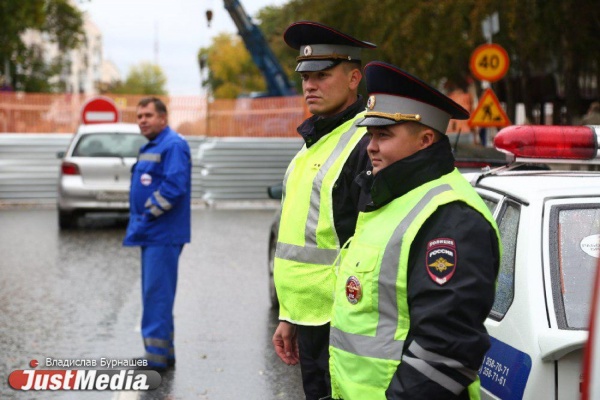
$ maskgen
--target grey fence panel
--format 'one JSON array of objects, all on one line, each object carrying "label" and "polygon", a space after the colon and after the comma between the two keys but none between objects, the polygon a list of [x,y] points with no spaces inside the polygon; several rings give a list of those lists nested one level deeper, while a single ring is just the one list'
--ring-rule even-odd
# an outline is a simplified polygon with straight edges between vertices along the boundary
[{"label": "grey fence panel", "polygon": [[209,203],[221,200],[257,200],[268,199],[267,188],[271,186],[282,182],[285,171],[292,158],[302,146],[303,141],[299,138],[209,138],[199,146],[197,160],[202,175],[201,184],[202,198]]},{"label": "grey fence panel", "polygon": [[61,161],[57,158],[57,153],[66,149],[73,135],[69,134],[0,134],[0,202],[35,203],[53,203],[56,198],[56,192],[58,173]]},{"label": "grey fence panel", "polygon": [[[268,199],[267,188],[282,181],[287,165],[302,145],[302,139],[272,138],[208,138],[187,136],[192,152],[193,163],[192,180],[192,199],[210,203],[221,200],[259,200]],[[60,164],[57,153],[66,150],[73,134],[0,134],[0,203],[44,203],[53,204],[56,200],[56,190]]]}]

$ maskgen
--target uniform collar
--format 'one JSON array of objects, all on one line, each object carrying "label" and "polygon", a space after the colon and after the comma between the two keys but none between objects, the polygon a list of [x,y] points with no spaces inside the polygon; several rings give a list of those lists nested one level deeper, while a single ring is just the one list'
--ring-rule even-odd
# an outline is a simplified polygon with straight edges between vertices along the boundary
[{"label": "uniform collar", "polygon": [[157,144],[158,144],[164,140],[170,130],[170,127],[167,125],[154,139],[150,140],[150,143]]},{"label": "uniform collar", "polygon": [[314,115],[303,122],[297,129],[298,133],[302,136],[306,144],[307,148],[318,142],[323,137],[344,123],[353,118],[365,109],[363,97],[359,94],[357,101],[341,112],[331,117],[322,117]]},{"label": "uniform collar", "polygon": [[370,191],[372,202],[367,208],[367,210],[377,209],[387,204],[393,200],[426,183],[439,178],[453,171],[454,167],[454,159],[448,138],[445,135],[441,140],[426,148],[410,156],[396,162],[381,170],[372,180]]}]

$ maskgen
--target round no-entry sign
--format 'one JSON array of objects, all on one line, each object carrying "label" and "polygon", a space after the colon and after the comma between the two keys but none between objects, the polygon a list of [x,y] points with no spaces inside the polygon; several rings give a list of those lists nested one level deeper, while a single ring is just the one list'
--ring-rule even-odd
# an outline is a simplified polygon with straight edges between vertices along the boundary
[{"label": "round no-entry sign", "polygon": [[82,124],[109,123],[115,123],[120,121],[120,113],[115,103],[110,98],[102,96],[95,97],[87,101],[82,108],[81,117]]},{"label": "round no-entry sign", "polygon": [[472,53],[470,61],[470,68],[473,74],[477,79],[492,82],[494,82],[504,77],[509,67],[509,58],[507,53],[504,48],[496,44],[485,44],[476,48],[474,52]]}]

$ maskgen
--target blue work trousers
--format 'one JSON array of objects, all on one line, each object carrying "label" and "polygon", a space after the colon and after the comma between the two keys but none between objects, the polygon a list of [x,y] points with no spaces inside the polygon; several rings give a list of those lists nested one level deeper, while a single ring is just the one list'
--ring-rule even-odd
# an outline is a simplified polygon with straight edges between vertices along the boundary
[{"label": "blue work trousers", "polygon": [[141,328],[146,353],[145,357],[148,361],[148,366],[165,367],[170,363],[174,363],[175,358],[174,343],[174,330],[173,311],[176,291],[178,271],[178,260],[184,245],[141,246],[141,254],[142,272],[141,276],[142,292],[142,304],[143,308]]}]

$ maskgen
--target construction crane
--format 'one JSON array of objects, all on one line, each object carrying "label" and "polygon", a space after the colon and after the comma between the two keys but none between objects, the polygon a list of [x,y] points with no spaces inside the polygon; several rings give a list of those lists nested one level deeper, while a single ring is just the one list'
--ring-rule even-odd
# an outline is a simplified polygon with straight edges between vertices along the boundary
[{"label": "construction crane", "polygon": [[[234,22],[242,39],[254,62],[261,72],[267,84],[267,92],[261,97],[282,96],[292,96],[297,94],[295,88],[290,82],[284,70],[270,48],[264,36],[258,26],[254,24],[238,0],[224,0],[224,5]],[[212,11],[207,9],[206,15],[209,28],[212,17]]]}]

